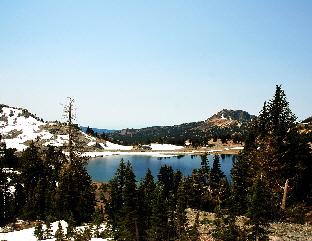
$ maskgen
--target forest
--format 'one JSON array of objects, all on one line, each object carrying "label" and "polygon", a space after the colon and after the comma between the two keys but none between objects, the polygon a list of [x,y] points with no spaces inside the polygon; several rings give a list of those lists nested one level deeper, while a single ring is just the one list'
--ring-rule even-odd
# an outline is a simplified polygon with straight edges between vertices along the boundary
[{"label": "forest", "polygon": [[[56,220],[65,220],[70,224],[66,234],[61,234],[57,240],[90,240],[91,236],[90,231],[76,236],[74,227],[83,223],[92,223],[95,230],[104,221],[108,227],[103,231],[93,232],[93,236],[117,240],[200,240],[201,234],[199,230],[201,223],[197,216],[193,224],[187,221],[186,208],[216,213],[216,218],[213,222],[215,227],[211,234],[217,240],[268,240],[267,228],[272,221],[306,223],[306,214],[312,211],[312,164],[311,147],[307,135],[300,132],[296,121],[296,117],[291,111],[285,94],[281,87],[277,85],[273,98],[264,104],[257,118],[254,119],[244,142],[245,146],[234,163],[231,172],[231,183],[220,169],[219,155],[214,155],[211,169],[208,162],[207,154],[201,156],[201,167],[193,170],[191,176],[185,176],[178,170],[166,165],[161,167],[156,179],[148,169],[144,178],[137,181],[129,161],[121,160],[114,178],[101,186],[101,193],[102,206],[97,206],[95,200],[95,187],[86,169],[87,159],[80,156],[74,141],[75,135],[72,127],[72,99],[65,108],[65,112],[68,117],[68,132],[70,137],[67,149],[68,156],[64,154],[64,150],[51,146],[43,150],[39,149],[34,142],[17,157],[14,149],[6,148],[5,143],[1,142],[0,155],[1,170],[0,175],[0,212],[2,225],[19,219],[28,220],[42,220],[47,223]],[[36,232],[38,239],[44,239],[43,230],[38,226]],[[238,216],[245,216],[247,221],[242,225],[237,225]]]}]

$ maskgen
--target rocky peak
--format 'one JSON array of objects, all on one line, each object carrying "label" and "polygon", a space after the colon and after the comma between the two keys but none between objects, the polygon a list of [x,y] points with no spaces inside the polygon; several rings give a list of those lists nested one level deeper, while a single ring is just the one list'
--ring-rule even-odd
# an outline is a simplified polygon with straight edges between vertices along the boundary
[{"label": "rocky peak", "polygon": [[248,112],[241,110],[233,110],[223,109],[206,120],[205,122],[209,122],[215,120],[215,119],[228,120],[234,120],[240,122],[250,122],[255,117],[254,115],[250,115]]}]

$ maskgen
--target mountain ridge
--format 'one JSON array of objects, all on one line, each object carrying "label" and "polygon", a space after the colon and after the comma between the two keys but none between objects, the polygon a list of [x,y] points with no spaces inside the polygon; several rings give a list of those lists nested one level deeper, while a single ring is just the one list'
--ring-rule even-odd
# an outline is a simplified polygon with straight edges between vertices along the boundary
[{"label": "mountain ridge", "polygon": [[[216,139],[232,139],[239,142],[243,142],[244,138],[248,132],[248,129],[252,121],[256,116],[242,110],[232,110],[224,109],[203,121],[184,123],[179,125],[167,126],[155,126],[138,129],[128,128],[108,133],[113,130],[93,128],[94,132],[104,132],[104,135],[89,135],[81,130],[85,128],[75,125],[76,129],[79,129],[79,135],[80,141],[87,151],[101,151],[109,148],[108,145],[114,142],[114,149],[122,149],[122,145],[150,144],[151,143],[182,145],[188,142],[195,146],[206,145],[211,138]],[[67,129],[67,124],[56,121],[45,121],[30,112],[26,109],[8,106],[0,103],[0,137],[6,142],[7,146],[22,150],[28,146],[31,141],[35,141],[42,146],[52,145],[61,147],[65,147],[68,140]],[[303,130],[305,130],[307,125],[301,124]]]},{"label": "mountain ridge", "polygon": [[203,121],[184,123],[179,125],[167,126],[155,126],[138,129],[129,128],[123,129],[117,132],[110,133],[109,136],[119,141],[124,144],[136,144],[136,142],[141,143],[158,142],[163,143],[161,142],[172,144],[181,145],[185,143],[185,141],[191,139],[193,143],[198,141],[196,139],[202,139],[200,144],[204,144],[209,139],[216,135],[220,138],[226,135],[232,135],[236,133],[241,133],[241,140],[247,131],[248,127],[255,115],[251,115],[247,112],[242,110],[230,110],[224,109],[206,119],[208,120]]}]

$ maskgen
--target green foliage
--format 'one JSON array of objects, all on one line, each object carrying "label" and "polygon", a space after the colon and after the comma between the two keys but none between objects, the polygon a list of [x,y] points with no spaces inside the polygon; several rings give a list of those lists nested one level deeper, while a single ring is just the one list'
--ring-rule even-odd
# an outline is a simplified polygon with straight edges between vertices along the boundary
[{"label": "green foliage", "polygon": [[194,237],[194,229],[190,229],[186,224],[187,223],[185,210],[188,206],[188,186],[185,184],[187,180],[180,171],[173,172],[172,167],[164,165],[161,168],[158,175],[158,182],[155,183],[150,170],[148,170],[145,176],[140,182],[137,187],[135,179],[130,163],[125,163],[121,160],[115,176],[113,179],[109,181],[108,188],[110,195],[110,199],[106,200],[105,212],[109,226],[115,240],[166,240],[170,239],[185,240],[193,240],[186,237]]},{"label": "green foliage", "polygon": [[187,178],[185,183],[187,192],[186,194],[188,198],[188,205],[195,209],[212,212],[216,207],[220,208],[225,206],[225,202],[229,195],[230,191],[227,179],[223,172],[221,171],[220,160],[219,155],[214,155],[213,160],[213,166],[210,170],[208,158],[206,154],[202,156],[201,168],[197,169],[194,169],[191,176]]},{"label": "green foliage", "polygon": [[77,241],[90,241],[92,237],[92,234],[90,228],[87,227],[83,230],[76,230],[76,232],[74,236],[74,240]]},{"label": "green foliage", "polygon": [[54,236],[55,240],[56,241],[65,241],[65,238],[62,226],[60,222],[58,222],[58,229],[56,231]]},{"label": "green foliage", "polygon": [[76,223],[76,225],[86,221],[90,221],[92,215],[94,211],[94,189],[91,178],[87,172],[85,167],[85,163],[83,159],[76,159],[71,163],[69,165],[64,167],[60,175],[60,180],[57,188],[56,189],[56,215],[58,219],[62,219],[67,220],[72,216]]},{"label": "green foliage", "polygon": [[44,237],[47,239],[50,239],[52,236],[52,231],[51,226],[52,218],[50,215],[47,219],[46,224],[46,228],[44,233]]},{"label": "green foliage", "polygon": [[[257,119],[255,119],[249,133],[244,150],[239,156],[238,161],[234,163],[233,168],[231,172],[233,185],[232,190],[232,198],[236,201],[236,214],[245,214],[248,212],[252,218],[256,227],[262,223],[262,220],[274,219],[277,220],[284,217],[284,211],[280,205],[284,196],[287,205],[290,206],[302,203],[312,204],[312,179],[311,172],[312,170],[310,148],[306,137],[299,132],[296,122],[296,118],[289,108],[285,93],[280,86],[276,86],[276,91],[273,99],[267,103],[265,102],[262,110]],[[287,180],[290,187],[286,193],[282,190]],[[260,212],[260,205],[266,205],[266,212]],[[269,193],[261,198],[258,192]]]},{"label": "green foliage", "polygon": [[137,195],[136,183],[135,176],[132,169],[130,162],[124,163],[123,159],[122,159],[117,170],[115,178],[109,181],[110,200],[106,200],[106,213],[108,216],[108,224],[111,228],[115,239],[122,239],[135,240],[139,234],[139,225],[138,223],[139,219],[139,215],[137,203],[138,196]]},{"label": "green foliage", "polygon": [[43,228],[42,223],[38,222],[40,223],[37,223],[34,231],[34,235],[37,239],[38,240],[43,240],[44,238],[44,232]]}]

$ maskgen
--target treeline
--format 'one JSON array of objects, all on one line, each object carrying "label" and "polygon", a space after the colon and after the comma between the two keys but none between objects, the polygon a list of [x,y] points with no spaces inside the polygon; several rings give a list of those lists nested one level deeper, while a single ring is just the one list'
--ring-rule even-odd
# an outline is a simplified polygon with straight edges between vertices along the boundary
[{"label": "treeline", "polygon": [[[225,144],[229,141],[233,141],[235,143],[243,143],[247,137],[248,131],[248,124],[242,124],[243,128],[239,128],[235,125],[226,128],[215,126],[211,127],[210,131],[196,130],[189,130],[184,132],[184,134],[180,134],[181,130],[173,131],[166,130],[167,135],[163,136],[164,129],[171,128],[175,129],[178,127],[157,127],[143,128],[147,130],[145,131],[142,129],[135,131],[130,128],[126,134],[121,134],[116,132],[105,134],[104,132],[102,133],[95,132],[92,128],[88,127],[85,129],[86,134],[117,144],[126,145],[148,145],[152,143],[166,144],[170,144],[180,146],[185,146],[186,141],[190,142],[192,147],[196,147],[207,146],[209,142],[217,142],[217,140],[221,140],[222,143]],[[161,131],[151,131],[152,128]],[[187,123],[182,125],[188,125]]]},{"label": "treeline", "polygon": [[115,240],[199,240],[200,233],[198,231],[199,221],[189,226],[186,214],[186,207],[212,212],[226,207],[226,201],[230,194],[229,184],[226,177],[220,168],[219,154],[214,156],[212,169],[209,166],[207,155],[203,155],[200,169],[194,169],[191,176],[186,177],[178,170],[174,171],[171,166],[165,165],[161,167],[157,176],[158,181],[156,183],[149,169],[143,179],[137,184],[130,162],[121,161],[114,178],[102,186],[103,191],[109,192],[109,198],[103,198],[105,205],[105,213],[107,217],[107,223],[110,231]]},{"label": "treeline", "polygon": [[158,142],[159,144],[163,144],[184,145],[186,140],[191,140],[194,147],[207,145],[209,140],[214,139],[212,140],[220,139],[224,142],[231,140],[238,142],[243,142],[247,136],[249,124],[246,122],[242,123],[242,125],[232,124],[226,127],[212,126],[207,129],[200,128],[204,122],[193,122],[179,125],[171,126],[157,126],[139,129],[125,129],[121,131],[109,133],[108,136],[112,138],[115,143],[126,145],[147,144]]}]

